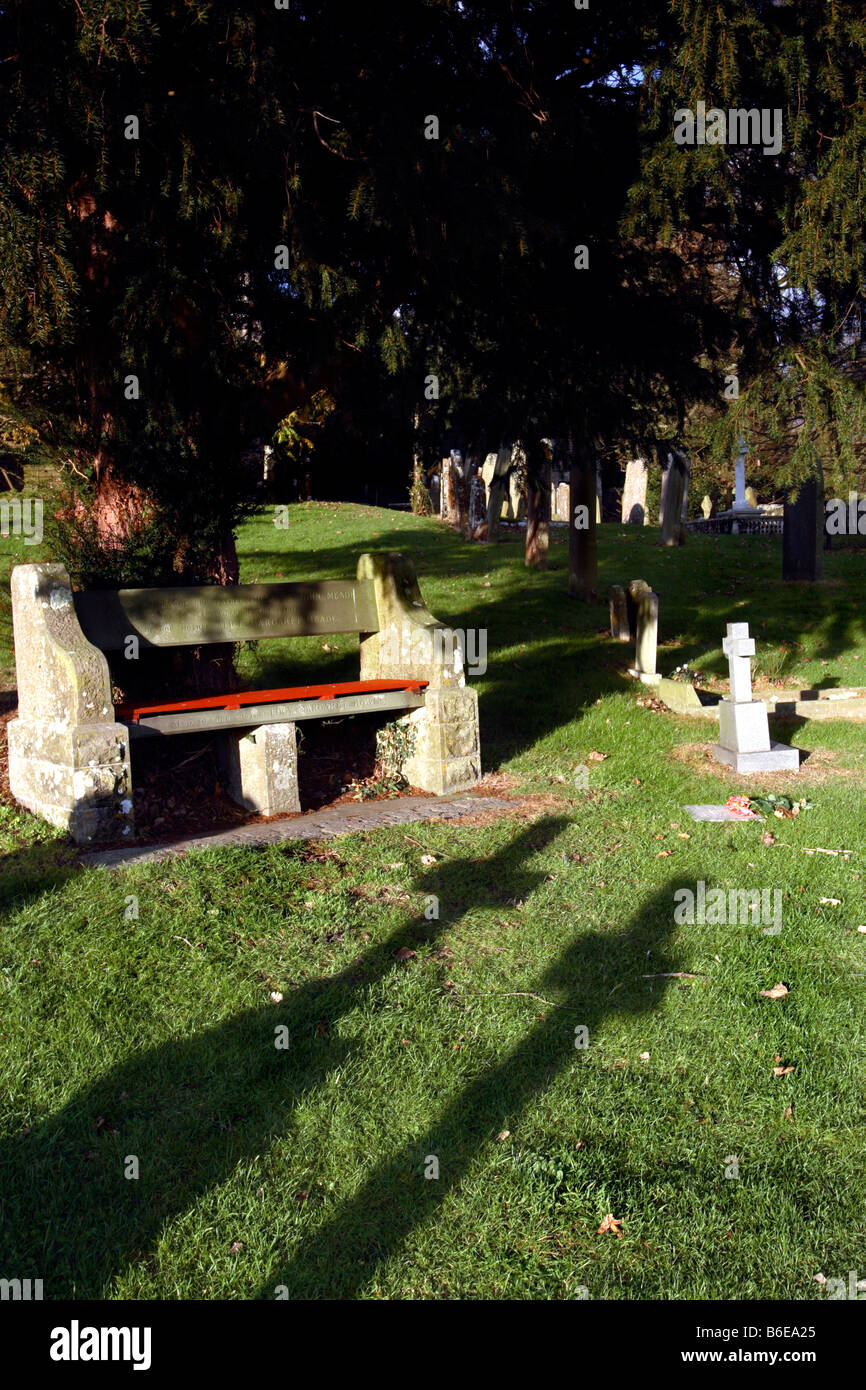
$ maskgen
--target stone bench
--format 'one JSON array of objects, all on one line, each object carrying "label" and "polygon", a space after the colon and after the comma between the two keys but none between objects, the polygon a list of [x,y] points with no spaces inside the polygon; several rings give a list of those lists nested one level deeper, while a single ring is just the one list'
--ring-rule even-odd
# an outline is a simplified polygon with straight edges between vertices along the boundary
[{"label": "stone bench", "polygon": [[[477,695],[465,685],[460,637],[434,619],[423,603],[412,563],[400,554],[362,554],[354,581],[73,592],[65,567],[58,564],[25,564],[14,567],[11,582],[19,707],[8,727],[10,789],[19,803],[64,829],[78,842],[134,837],[130,742],[193,732],[217,732],[219,757],[230,792],[243,805],[268,815],[300,810],[297,776],[296,725],[299,720],[391,711],[411,733],[403,774],[418,789],[436,793],[463,791],[479,782],[480,766]],[[360,635],[360,681],[242,693],[162,704],[113,703],[107,651],[134,658],[142,647],[173,647],[354,632]]]}]

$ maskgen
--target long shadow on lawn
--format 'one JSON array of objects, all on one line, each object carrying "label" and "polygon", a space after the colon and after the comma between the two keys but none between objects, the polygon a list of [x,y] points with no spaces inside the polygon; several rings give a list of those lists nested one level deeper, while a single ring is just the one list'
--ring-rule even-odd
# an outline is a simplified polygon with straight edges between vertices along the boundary
[{"label": "long shadow on lawn", "polygon": [[[589,1053],[575,1050],[575,1027],[585,1025],[592,1044],[607,1015],[644,1012],[660,1006],[667,982],[663,974],[676,968],[664,956],[672,920],[673,882],[655,895],[625,930],[588,932],[574,939],[537,984],[538,991],[558,993],[561,1000],[502,1060],[469,1084],[426,1129],[378,1165],[356,1196],[300,1241],[288,1263],[259,1292],[259,1298],[351,1298],[357,1296],[385,1262],[398,1254],[412,1231],[439,1218],[444,1197],[461,1183],[482,1149],[492,1144],[503,1125],[519,1122],[521,1114],[555,1074],[573,1065],[576,1071]],[[641,973],[650,952],[660,988],[651,991]],[[423,1170],[428,1155],[439,1159],[439,1179],[426,1180]],[[567,1146],[571,1134],[556,1137]],[[460,1242],[459,1230],[448,1238]],[[627,981],[621,994],[615,987]]]},{"label": "long shadow on lawn", "polygon": [[[449,920],[429,921],[423,918],[410,920],[336,976],[312,980],[291,994],[281,1008],[252,1009],[216,1026],[136,1054],[72,1098],[61,1111],[0,1145],[0,1269],[6,1277],[43,1278],[47,1297],[103,1297],[113,1275],[151,1252],[164,1224],[194,1205],[200,1195],[221,1183],[241,1164],[263,1153],[274,1138],[287,1132],[295,1103],[351,1058],[352,1045],[334,1038],[332,1028],[339,1019],[365,1003],[392,971],[407,968],[394,959],[401,948],[428,944],[449,930]],[[551,818],[525,829],[499,856],[479,861],[475,872],[491,885],[496,901],[528,897],[544,875],[525,868],[524,861],[555,838],[568,822]],[[465,904],[471,862],[459,859],[423,874],[418,881],[425,893],[435,892],[443,904]],[[287,1024],[291,1050],[276,1050],[275,1027]],[[138,1159],[141,1175],[136,1181],[123,1176],[128,1155]]]},{"label": "long shadow on lawn", "polygon": [[[253,1009],[219,1025],[138,1053],[77,1094],[62,1110],[0,1145],[0,1267],[7,1278],[43,1278],[47,1298],[110,1296],[112,1278],[140,1260],[152,1260],[162,1229],[245,1164],[256,1165],[255,1183],[268,1181],[260,1172],[270,1143],[291,1133],[294,1106],[352,1058],[354,1044],[333,1037],[337,1020],[370,1002],[392,971],[406,969],[395,958],[401,948],[430,944],[448,930],[450,922],[413,919],[335,977],[313,980],[294,992],[281,1008]],[[640,973],[650,948],[656,970],[670,969],[661,956],[670,928],[671,888],[654,899],[627,930],[583,933],[568,947],[537,988],[564,992],[564,999],[502,1062],[470,1085],[417,1142],[418,1151],[439,1154],[443,1170],[438,1184],[419,1179],[407,1187],[405,1151],[377,1166],[361,1193],[327,1222],[293,1254],[290,1266],[261,1292],[270,1298],[279,1282],[296,1295],[352,1296],[370,1276],[376,1264],[398,1248],[416,1224],[435,1215],[438,1203],[505,1118],[513,1118],[554,1073],[583,1055],[573,1049],[575,1024],[586,1024],[591,1038],[609,1012],[642,1011],[660,1003],[661,991],[650,996]],[[550,817],[524,830],[500,855],[478,861],[477,871],[492,888],[479,905],[506,898],[525,899],[545,876],[524,863],[558,836],[568,822]],[[468,860],[445,863],[419,878],[417,888],[454,904],[465,904]],[[275,1027],[287,1024],[291,1046],[283,1052],[275,1048]],[[130,1155],[138,1159],[140,1177],[127,1181]],[[443,991],[443,1009],[455,1008],[451,993]],[[408,969],[438,968],[431,960]],[[612,984],[627,983],[612,997]]]}]

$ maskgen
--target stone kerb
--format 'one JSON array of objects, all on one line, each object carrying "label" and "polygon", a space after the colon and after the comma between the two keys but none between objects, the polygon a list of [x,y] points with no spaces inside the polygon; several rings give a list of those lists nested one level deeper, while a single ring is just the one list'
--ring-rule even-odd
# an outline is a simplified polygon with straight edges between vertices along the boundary
[{"label": "stone kerb", "polygon": [[11,583],[19,707],[18,716],[8,726],[10,790],[19,802],[54,825],[67,829],[78,843],[133,834],[129,741],[126,729],[115,722],[108,665],[104,654],[84,637],[75,612],[69,576],[60,564],[28,564],[14,567]]},{"label": "stone kerb", "polygon": [[462,643],[458,634],[437,621],[424,605],[412,562],[402,554],[368,554],[359,557],[358,578],[373,582],[379,626],[376,633],[361,634],[361,679],[427,680],[424,705],[397,720],[411,734],[411,750],[402,767],[405,775],[414,787],[439,794],[462,790],[477,784],[481,776],[477,694],[466,687]]}]

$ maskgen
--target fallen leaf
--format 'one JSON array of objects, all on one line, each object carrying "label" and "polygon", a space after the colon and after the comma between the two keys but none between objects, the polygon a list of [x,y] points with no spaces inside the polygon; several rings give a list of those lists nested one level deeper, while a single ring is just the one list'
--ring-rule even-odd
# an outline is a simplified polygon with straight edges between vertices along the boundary
[{"label": "fallen leaf", "polygon": [[238,1253],[242,1248],[243,1243],[240,1241],[234,1241],[231,1246],[229,1253],[234,1254]]},{"label": "fallen leaf", "polygon": [[777,1066],[773,1068],[773,1075],[779,1077],[792,1073],[795,1069],[795,1065],[791,1065],[787,1066]]},{"label": "fallen leaf", "polygon": [[682,838],[687,840],[691,838],[690,834],[687,832],[678,832],[678,838]]},{"label": "fallen leaf", "polygon": [[593,749],[588,755],[588,761],[592,761],[599,762],[607,759],[611,755],[594,750]]},{"label": "fallen leaf", "polygon": [[282,993],[278,991],[272,991],[269,996],[271,1003],[278,1003],[282,1002],[284,997]]},{"label": "fallen leaf", "polygon": [[671,849],[667,849],[657,853],[656,857],[666,857],[672,855],[674,851]]},{"label": "fallen leaf", "polygon": [[761,843],[765,846],[771,846],[775,844],[775,837],[772,832],[766,831],[761,836]]},{"label": "fallen leaf", "polygon": [[650,1060],[650,1052],[644,1052],[640,1054],[640,1060]]},{"label": "fallen leaf", "polygon": [[426,854],[421,856],[421,860],[420,862],[424,865],[432,865],[436,863],[436,857],[430,854]]},{"label": "fallen leaf", "polygon": [[794,1113],[794,1109],[793,1102],[786,1107],[783,1118],[788,1119],[793,1119]]},{"label": "fallen leaf", "polygon": [[619,1229],[622,1224],[621,1220],[616,1218],[611,1214],[606,1215],[598,1229],[597,1234],[601,1234],[611,1232],[619,1238],[623,1238],[621,1230]]},{"label": "fallen leaf", "polygon": [[841,900],[834,898],[826,897],[822,897],[818,900],[820,904],[837,905],[841,905]]},{"label": "fallen leaf", "polygon": [[510,1131],[506,1129],[506,1130],[501,1131],[497,1137],[497,1141],[500,1142],[506,1140],[510,1135]]},{"label": "fallen leaf", "polygon": [[827,1278],[823,1273],[819,1273],[813,1276],[813,1281],[818,1283],[819,1285],[823,1285],[827,1283]]},{"label": "fallen leaf", "polygon": [[862,934],[866,934],[866,925],[858,925],[857,932]]},{"label": "fallen leaf", "polygon": [[403,947],[398,950],[396,954],[396,959],[403,962],[416,958],[417,954],[415,951],[407,947]]},{"label": "fallen leaf", "polygon": [[773,999],[777,999],[783,997],[789,993],[787,986],[783,983],[779,982],[770,989],[760,991],[761,996]]}]

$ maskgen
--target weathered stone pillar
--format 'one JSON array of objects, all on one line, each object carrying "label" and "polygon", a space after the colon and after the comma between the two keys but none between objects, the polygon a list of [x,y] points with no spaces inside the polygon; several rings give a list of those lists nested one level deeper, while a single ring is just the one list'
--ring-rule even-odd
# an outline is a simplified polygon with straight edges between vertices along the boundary
[{"label": "weathered stone pillar", "polygon": [[361,679],[427,680],[424,706],[410,712],[396,722],[411,732],[411,751],[403,766],[404,776],[420,790],[441,793],[464,790],[478,783],[481,774],[477,692],[466,687],[463,665],[463,635],[438,623],[425,607],[411,561],[401,554],[368,554],[359,557],[358,578],[373,581],[379,622],[378,632],[361,635]]},{"label": "weathered stone pillar", "polygon": [[262,725],[252,730],[244,729],[226,730],[218,736],[218,758],[228,794],[239,804],[257,813],[267,816],[301,811],[297,772],[296,724],[291,722]]},{"label": "weathered stone pillar", "polygon": [[645,581],[637,580],[631,582],[628,588],[627,601],[630,630],[636,641],[635,665],[628,672],[646,684],[657,684],[661,678],[656,670],[658,622],[658,598]]},{"label": "weathered stone pillar", "polygon": [[108,664],[103,653],[85,638],[76,616],[70,582],[64,566],[57,564],[24,564],[13,568],[11,583],[19,707],[18,716],[8,725],[9,773],[11,793],[24,806],[55,825],[66,829],[78,843],[133,835],[133,823],[128,730],[115,721]]},{"label": "weathered stone pillar", "polygon": [[626,593],[624,588],[620,585],[613,585],[609,591],[610,627],[612,637],[616,640],[627,642],[631,639],[631,633],[629,625]]}]

